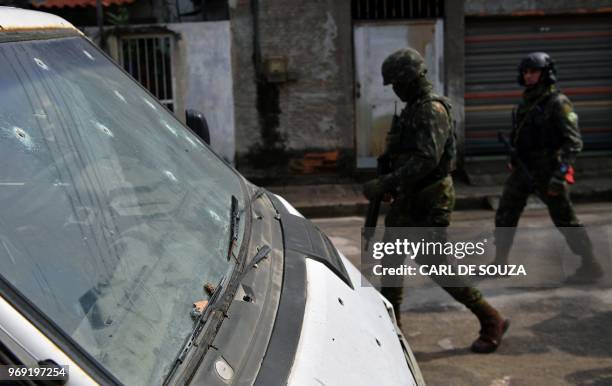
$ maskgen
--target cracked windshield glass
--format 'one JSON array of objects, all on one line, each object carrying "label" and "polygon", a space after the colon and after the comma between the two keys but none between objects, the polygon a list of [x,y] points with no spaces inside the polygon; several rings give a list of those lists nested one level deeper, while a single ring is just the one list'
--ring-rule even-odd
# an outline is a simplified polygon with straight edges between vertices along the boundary
[{"label": "cracked windshield glass", "polygon": [[[235,267],[234,259],[228,260],[232,194],[238,198],[240,210],[245,207],[239,177],[183,126],[163,107],[82,37],[6,43],[0,44],[0,200],[0,274],[123,383],[148,385],[160,383],[194,326],[190,313],[194,302],[207,299],[202,285],[207,282],[216,284]],[[239,228],[238,243],[242,242],[243,229]]]}]

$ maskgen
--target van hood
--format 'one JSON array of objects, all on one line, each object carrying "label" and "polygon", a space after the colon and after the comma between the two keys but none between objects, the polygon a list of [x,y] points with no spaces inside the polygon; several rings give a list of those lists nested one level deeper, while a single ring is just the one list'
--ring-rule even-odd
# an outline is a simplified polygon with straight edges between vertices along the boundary
[{"label": "van hood", "polygon": [[[318,384],[332,385],[339,384],[364,385],[413,385],[417,384],[406,359],[401,337],[396,330],[390,305],[367,281],[345,256],[333,247],[342,269],[334,268],[327,260],[315,258],[305,258],[306,298],[300,334],[288,381],[289,385]],[[281,221],[289,215],[299,217],[313,227],[315,227],[285,200],[277,196],[276,202],[282,203],[286,212]],[[283,224],[285,236],[292,231]],[[341,271],[348,276],[348,281],[342,277]]]}]

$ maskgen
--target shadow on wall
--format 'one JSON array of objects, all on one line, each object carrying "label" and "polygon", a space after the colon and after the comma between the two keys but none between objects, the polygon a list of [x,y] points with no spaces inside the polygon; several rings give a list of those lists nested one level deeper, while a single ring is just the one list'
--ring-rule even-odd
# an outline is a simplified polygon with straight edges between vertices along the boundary
[{"label": "shadow on wall", "polygon": [[279,130],[280,121],[279,118],[280,113],[279,88],[278,84],[261,80],[257,82],[257,99],[256,106],[258,113],[258,125],[261,132],[261,140],[250,148],[245,158],[249,166],[258,169],[265,169],[277,167],[288,164],[288,157],[286,147],[286,138]]}]

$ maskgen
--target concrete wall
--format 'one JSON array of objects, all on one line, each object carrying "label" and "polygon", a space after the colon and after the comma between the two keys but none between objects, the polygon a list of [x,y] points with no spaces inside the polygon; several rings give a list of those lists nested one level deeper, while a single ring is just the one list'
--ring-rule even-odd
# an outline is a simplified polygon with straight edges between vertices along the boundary
[{"label": "concrete wall", "polygon": [[[176,34],[172,58],[173,74],[175,86],[176,115],[181,121],[185,121],[184,109],[194,109],[203,112],[209,125],[212,148],[229,162],[234,162],[235,150],[234,94],[231,66],[231,38],[229,21],[200,22],[129,26],[123,28],[123,34],[131,28],[140,34],[146,34],[148,29],[155,33],[159,32],[160,27]],[[106,31],[108,52],[118,61],[117,37],[109,27]],[[95,39],[98,31],[95,27],[82,28],[87,35]]]},{"label": "concrete wall", "polygon": [[184,121],[184,109],[195,109],[203,112],[206,117],[209,126],[211,137],[211,144],[214,150],[230,162],[234,162],[235,146],[234,92],[231,68],[231,44],[230,25],[228,21],[212,22],[174,23],[166,25],[169,29],[181,35],[177,43],[176,90],[181,96],[182,110],[177,112]]},{"label": "concrete wall", "polygon": [[465,0],[465,16],[472,16],[515,15],[517,16],[526,15],[543,15],[573,13],[612,12],[612,3],[608,0],[492,0]]},{"label": "concrete wall", "polygon": [[262,59],[272,56],[287,56],[289,71],[295,75],[295,79],[259,90],[260,98],[258,106],[256,79],[253,58],[253,21],[251,8],[253,0],[236,0],[230,2],[232,29],[233,62],[236,115],[236,143],[237,157],[245,159],[241,166],[251,166],[245,156],[250,153],[261,151],[263,142],[276,139],[279,146],[272,146],[277,150],[284,149],[292,155],[308,151],[339,150],[354,162],[354,134],[353,61],[350,0],[259,0],[259,36]]}]

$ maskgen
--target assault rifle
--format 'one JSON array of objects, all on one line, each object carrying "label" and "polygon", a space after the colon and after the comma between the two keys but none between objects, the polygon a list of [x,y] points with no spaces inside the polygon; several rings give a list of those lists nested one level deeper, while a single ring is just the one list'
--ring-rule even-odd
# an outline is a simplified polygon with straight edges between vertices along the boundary
[{"label": "assault rifle", "polygon": [[534,182],[533,178],[527,167],[524,163],[519,157],[516,149],[512,145],[507,137],[500,131],[498,134],[498,140],[503,144],[505,149],[509,156],[512,164],[516,165],[521,172],[526,176],[530,185],[533,186]]}]

